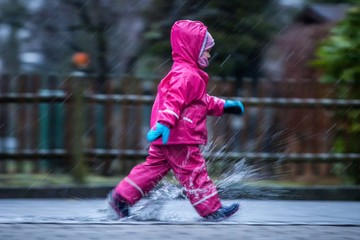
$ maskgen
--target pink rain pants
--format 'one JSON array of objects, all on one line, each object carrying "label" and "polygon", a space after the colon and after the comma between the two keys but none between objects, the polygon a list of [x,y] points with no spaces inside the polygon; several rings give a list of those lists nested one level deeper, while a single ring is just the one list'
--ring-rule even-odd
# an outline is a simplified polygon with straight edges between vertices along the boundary
[{"label": "pink rain pants", "polygon": [[129,175],[118,184],[115,189],[116,193],[125,199],[129,204],[133,205],[153,189],[158,182],[172,169],[176,177],[185,189],[187,197],[200,216],[204,217],[216,211],[222,206],[215,186],[208,175],[205,160],[201,153],[198,145],[151,145],[149,151],[149,155],[144,163],[139,164],[132,169]]}]

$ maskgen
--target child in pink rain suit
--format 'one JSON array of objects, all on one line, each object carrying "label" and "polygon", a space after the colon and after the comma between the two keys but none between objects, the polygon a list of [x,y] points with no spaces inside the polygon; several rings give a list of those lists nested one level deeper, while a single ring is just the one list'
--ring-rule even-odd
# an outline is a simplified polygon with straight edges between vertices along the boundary
[{"label": "child in pink rain suit", "polygon": [[121,218],[129,215],[129,208],[142,198],[157,185],[160,180],[171,170],[184,188],[188,199],[200,216],[210,220],[221,220],[234,214],[239,208],[239,204],[233,204],[227,207],[222,206],[216,187],[209,177],[206,167],[206,162],[200,150],[200,146],[207,143],[207,132],[206,119],[207,115],[220,116],[226,113],[242,114],[244,110],[243,104],[238,101],[224,100],[207,94],[206,90],[209,78],[207,73],[203,69],[209,65],[210,51],[215,43],[207,28],[201,21],[180,20],[175,22],[171,30],[171,41],[173,64],[172,68],[159,84],[155,101],[153,105],[150,123],[152,127],[146,138],[151,142],[148,156],[145,162],[134,167],[128,176],[123,179],[108,196],[109,204]]}]

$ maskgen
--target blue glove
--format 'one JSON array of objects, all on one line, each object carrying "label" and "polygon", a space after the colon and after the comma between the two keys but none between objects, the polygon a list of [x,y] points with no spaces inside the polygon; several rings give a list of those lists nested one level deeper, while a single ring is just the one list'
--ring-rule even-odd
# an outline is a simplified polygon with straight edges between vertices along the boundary
[{"label": "blue glove", "polygon": [[146,135],[147,140],[151,142],[161,137],[162,135],[162,140],[163,144],[166,144],[168,141],[170,134],[170,128],[160,123],[156,123],[156,126],[151,129],[147,134],[147,137]]},{"label": "blue glove", "polygon": [[224,106],[224,113],[239,114],[243,114],[244,112],[244,106],[242,102],[240,101],[226,100]]}]

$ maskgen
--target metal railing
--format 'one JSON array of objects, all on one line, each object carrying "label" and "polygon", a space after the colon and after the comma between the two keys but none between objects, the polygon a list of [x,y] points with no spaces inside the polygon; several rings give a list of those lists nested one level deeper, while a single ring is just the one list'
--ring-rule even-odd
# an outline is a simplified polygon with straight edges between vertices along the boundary
[{"label": "metal railing", "polygon": [[[244,158],[249,160],[258,159],[262,159],[270,161],[314,162],[348,162],[360,160],[360,154],[352,153],[345,153],[341,154],[335,153],[270,153],[246,152],[242,153],[234,152],[229,152],[225,153],[205,153],[206,157],[214,158],[239,159]],[[338,109],[342,108],[355,109],[360,109],[360,100],[326,99],[278,98],[230,98],[243,101],[245,105],[255,107],[259,106],[268,107],[295,108],[293,107],[314,108],[325,108]],[[21,103],[31,104],[32,103],[68,103],[74,100],[73,94],[59,93],[50,93],[45,96],[37,93],[9,93],[7,94],[0,94],[0,104]],[[151,104],[154,100],[154,96],[138,95],[104,94],[88,94],[84,93],[83,97],[85,101],[96,103],[131,104]],[[39,159],[43,158],[50,159],[67,158],[71,156],[71,152],[66,149],[53,149],[51,150],[17,150],[14,152],[0,151],[0,159],[12,159],[16,160],[27,159]],[[128,159],[145,158],[147,155],[147,151],[143,150],[124,149],[120,150],[116,149],[84,149],[84,156],[88,158],[115,159],[120,157]]]},{"label": "metal railing", "polygon": [[[246,152],[242,153],[234,152],[228,152],[210,153],[204,152],[204,157],[212,159],[223,159],[236,161],[241,159],[252,160],[264,160],[268,162],[280,161],[285,162],[292,162],[303,163],[307,162],[320,163],[327,163],[342,162],[347,163],[355,161],[360,161],[360,154],[354,153],[266,153]],[[12,159],[16,160],[29,159],[65,159],[71,157],[71,153],[64,149],[55,149],[51,150],[19,150],[15,152],[0,152],[0,159]],[[145,159],[148,153],[146,150],[140,150],[126,149],[122,150],[114,149],[85,149],[84,152],[85,157],[89,158],[110,159],[116,159],[120,158],[131,159]]]},{"label": "metal railing", "polygon": [[[311,108],[318,107],[335,109],[336,108],[347,108],[356,109],[360,108],[360,100],[330,99],[300,98],[258,98],[252,97],[250,98],[230,98],[233,99],[242,101],[245,105],[250,106],[279,107],[302,107]],[[50,93],[45,96],[37,93],[10,93],[6,94],[0,94],[0,103],[66,103],[72,101],[74,95],[63,93]],[[105,94],[84,94],[84,100],[87,101],[99,103],[103,103],[110,102],[120,104],[130,103],[145,104],[151,104],[154,100],[154,96],[139,95]]]}]

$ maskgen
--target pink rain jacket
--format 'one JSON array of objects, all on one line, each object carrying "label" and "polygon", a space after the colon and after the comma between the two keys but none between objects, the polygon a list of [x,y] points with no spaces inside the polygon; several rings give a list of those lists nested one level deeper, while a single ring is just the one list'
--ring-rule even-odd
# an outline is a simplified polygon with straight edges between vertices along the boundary
[{"label": "pink rain jacket", "polygon": [[[172,56],[174,63],[169,73],[161,81],[158,87],[158,92],[155,101],[153,105],[150,124],[153,128],[157,122],[163,123],[171,129],[168,144],[207,144],[207,132],[206,119],[207,115],[220,116],[223,114],[225,100],[212,96],[207,95],[208,74],[198,67],[198,60],[205,37],[207,29],[204,23],[184,20],[180,20],[171,28],[171,38]],[[161,139],[157,139],[152,143],[156,145],[162,145]]]}]

